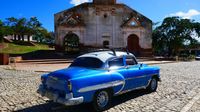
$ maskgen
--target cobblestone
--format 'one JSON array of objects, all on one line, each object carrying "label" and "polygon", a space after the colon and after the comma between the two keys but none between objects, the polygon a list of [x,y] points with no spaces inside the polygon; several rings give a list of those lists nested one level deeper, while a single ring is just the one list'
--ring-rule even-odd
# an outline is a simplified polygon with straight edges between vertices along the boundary
[{"label": "cobblestone", "polygon": [[[189,103],[191,99],[199,93],[200,93],[200,62],[195,61],[193,62],[189,62],[171,63],[158,65],[161,69],[161,76],[162,80],[159,84],[157,92],[152,93],[148,93],[143,90],[134,91],[123,95],[118,96],[113,99],[112,107],[105,112],[174,112],[181,111],[182,108]],[[0,112],[18,111],[27,112],[33,112],[37,111],[44,112],[89,112],[88,108],[92,107],[88,104],[83,104],[78,106],[68,107],[52,102],[45,98],[43,98],[39,95],[36,92],[40,82],[40,74],[35,72],[27,71],[23,71],[7,70],[0,68]],[[190,112],[200,112],[200,100],[197,100],[189,111]]]}]

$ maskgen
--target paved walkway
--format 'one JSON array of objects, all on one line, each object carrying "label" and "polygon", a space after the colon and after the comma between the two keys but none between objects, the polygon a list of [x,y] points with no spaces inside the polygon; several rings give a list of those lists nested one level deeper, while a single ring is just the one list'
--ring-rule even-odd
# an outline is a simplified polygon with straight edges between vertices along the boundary
[{"label": "paved walkway", "polygon": [[[44,59],[46,60],[42,59],[44,60],[26,60],[19,63],[13,63],[9,65],[5,66],[0,66],[6,69],[23,70],[33,71],[36,72],[51,72],[57,70],[66,68],[71,64],[72,60],[70,59],[66,60],[68,59]],[[139,63],[142,63],[150,65],[158,64],[173,63],[175,62],[173,61],[159,61],[143,60],[139,60]]]}]

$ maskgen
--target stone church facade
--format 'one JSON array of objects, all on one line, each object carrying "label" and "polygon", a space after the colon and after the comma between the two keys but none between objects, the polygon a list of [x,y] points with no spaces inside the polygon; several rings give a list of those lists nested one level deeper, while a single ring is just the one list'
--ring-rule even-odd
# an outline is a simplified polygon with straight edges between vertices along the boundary
[{"label": "stone church facade", "polygon": [[81,45],[83,46],[87,46],[100,48],[104,47],[121,48],[128,48],[129,51],[134,53],[138,55],[151,55],[152,47],[152,21],[138,12],[124,4],[116,3],[116,0],[93,0],[93,3],[84,3],[67,10],[65,10],[54,15],[55,17],[55,21],[56,43],[56,50],[65,50],[67,44],[65,40],[71,36],[78,38]]}]

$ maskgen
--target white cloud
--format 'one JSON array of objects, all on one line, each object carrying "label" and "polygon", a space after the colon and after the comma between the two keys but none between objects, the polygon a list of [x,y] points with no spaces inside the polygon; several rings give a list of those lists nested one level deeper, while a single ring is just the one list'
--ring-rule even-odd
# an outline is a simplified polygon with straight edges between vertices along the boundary
[{"label": "white cloud", "polygon": [[193,9],[191,9],[187,12],[182,12],[182,11],[171,14],[168,16],[177,16],[181,17],[185,19],[191,19],[192,17],[200,15],[200,11]]},{"label": "white cloud", "polygon": [[92,0],[71,0],[70,3],[74,5],[78,5],[85,2],[90,2]]}]

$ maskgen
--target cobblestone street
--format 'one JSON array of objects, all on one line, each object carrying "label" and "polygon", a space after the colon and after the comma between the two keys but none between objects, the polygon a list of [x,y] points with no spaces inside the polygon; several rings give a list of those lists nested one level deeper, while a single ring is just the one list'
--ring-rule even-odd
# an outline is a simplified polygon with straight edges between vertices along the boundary
[{"label": "cobblestone street", "polygon": [[[200,100],[198,97],[200,93],[200,62],[196,61],[192,62],[186,62],[174,63],[162,64],[158,65],[161,69],[161,76],[162,82],[160,82],[157,92],[152,93],[148,94],[143,90],[134,91],[120,96],[114,97],[112,107],[106,112],[175,112],[179,111],[186,112],[200,112]],[[14,111],[31,112],[56,112],[54,111],[61,112],[88,112],[90,107],[91,108],[89,104],[83,104],[78,106],[68,107],[63,106],[52,102],[47,99],[42,97],[36,93],[37,87],[39,86],[41,73],[37,73],[29,71],[24,71],[6,70],[0,67],[0,112]]]}]

